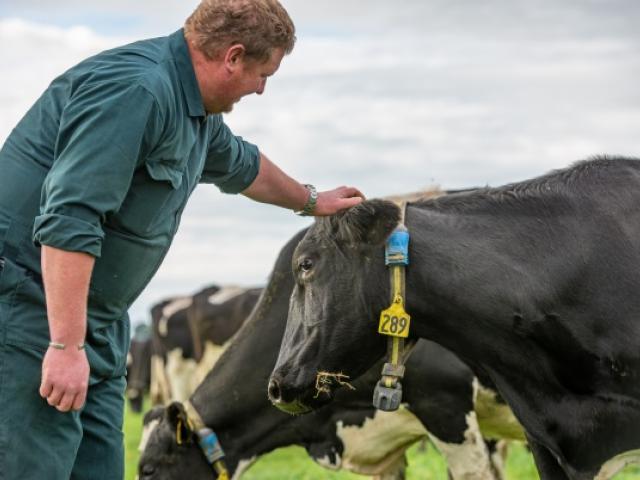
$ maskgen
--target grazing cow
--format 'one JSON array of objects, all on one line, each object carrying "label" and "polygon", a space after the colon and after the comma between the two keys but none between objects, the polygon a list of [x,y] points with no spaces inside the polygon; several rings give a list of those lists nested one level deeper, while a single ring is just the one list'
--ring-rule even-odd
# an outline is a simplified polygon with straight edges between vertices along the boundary
[{"label": "grazing cow", "polygon": [[[267,286],[251,316],[190,400],[206,424],[215,430],[227,455],[226,462],[236,479],[257,456],[279,447],[294,444],[303,445],[312,458],[328,468],[343,468],[363,474],[379,475],[383,478],[401,478],[405,448],[429,434],[448,460],[452,478],[471,480],[499,479],[503,476],[493,467],[485,444],[478,430],[478,422],[506,426],[510,431],[493,431],[495,436],[524,439],[517,424],[497,421],[486,416],[476,419],[474,400],[486,397],[468,368],[448,351],[433,343],[425,341],[418,342],[408,362],[409,372],[404,382],[406,407],[395,413],[377,412],[372,408],[370,391],[379,377],[380,364],[353,383],[357,390],[338,392],[334,403],[309,415],[293,417],[272,407],[265,394],[268,378],[276,359],[284,328],[293,281],[290,268],[293,251],[304,231],[294,237],[281,251]],[[182,404],[174,403],[167,408],[151,411],[145,419],[145,432],[138,472],[141,480],[204,479],[213,478],[212,472],[195,443],[191,432],[183,432],[183,446],[176,445],[176,430],[187,424]],[[501,409],[493,408],[493,416]]]},{"label": "grazing cow", "polygon": [[152,405],[167,404],[172,400],[185,401],[203,379],[222,353],[230,337],[237,331],[248,316],[259,297],[261,288],[221,287],[215,285],[206,288],[192,296],[176,297],[159,303],[151,309],[153,325],[152,386]]},{"label": "grazing cow", "polygon": [[[640,294],[640,160],[601,157],[524,182],[417,202],[406,208],[405,223],[411,235],[406,281],[407,310],[411,315],[411,336],[432,339],[461,357],[475,371],[488,375],[524,427],[542,480],[592,480],[610,459],[619,460],[640,453]],[[400,208],[386,201],[372,199],[336,217],[318,219],[297,248],[292,262],[296,285],[291,298],[287,327],[268,391],[273,402],[284,410],[315,408],[329,401],[331,394],[316,395],[316,376],[319,371],[342,372],[356,379],[384,355],[386,340],[376,333],[380,311],[388,306],[389,287],[382,246],[400,219]]]},{"label": "grazing cow", "polygon": [[180,296],[165,300],[151,307],[152,327],[152,345],[150,397],[152,405],[164,405],[173,400],[186,400],[197,385],[194,379],[195,363],[193,359],[193,345],[186,312],[192,303],[192,296]]},{"label": "grazing cow", "polygon": [[194,357],[197,362],[201,361],[208,345],[209,349],[218,350],[235,334],[250,314],[260,295],[262,288],[246,288],[234,286],[225,286],[224,288],[214,287],[207,287],[194,295],[192,303],[187,311],[187,315],[193,343]]},{"label": "grazing cow", "polygon": [[132,411],[139,413],[142,409],[144,394],[149,391],[151,376],[151,328],[147,325],[138,325],[131,340],[127,362],[127,381],[126,394]]}]

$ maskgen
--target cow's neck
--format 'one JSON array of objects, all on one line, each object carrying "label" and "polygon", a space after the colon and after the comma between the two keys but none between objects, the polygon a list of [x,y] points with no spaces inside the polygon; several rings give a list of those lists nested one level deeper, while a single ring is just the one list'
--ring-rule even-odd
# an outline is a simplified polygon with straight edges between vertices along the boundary
[{"label": "cow's neck", "polygon": [[[256,319],[251,318],[248,323],[216,364],[203,383],[193,394],[192,402],[199,411],[205,423],[215,430],[222,439],[224,448],[229,449],[240,440],[246,445],[252,443],[249,437],[253,431],[258,433],[260,427],[249,420],[253,417],[262,416],[266,425],[272,417],[286,416],[272,407],[268,401],[266,393],[266,380],[276,360],[277,352],[277,339],[281,337],[284,326],[262,324],[257,332]],[[256,391],[257,385],[264,383],[264,390],[260,392]],[[272,423],[276,423],[278,419],[274,419]],[[275,415],[270,415],[272,409]],[[246,425],[251,427],[245,430]]]},{"label": "cow's neck", "polygon": [[508,263],[502,252],[497,251],[489,239],[482,238],[481,233],[469,233],[476,228],[468,225],[462,227],[456,218],[427,210],[410,207],[407,217],[407,226],[411,235],[410,246],[410,265],[407,271],[407,308],[414,318],[411,328],[415,335],[434,340],[452,349],[464,352],[473,351],[476,357],[478,341],[484,336],[500,341],[496,334],[511,327],[509,323],[519,306],[517,287],[510,279],[510,271],[515,272],[520,268],[509,259]]},{"label": "cow's neck", "polygon": [[[505,229],[498,233],[499,226],[493,218],[467,217],[458,213],[450,214],[414,207],[407,212],[407,225],[411,234],[410,250],[411,264],[407,272],[407,309],[412,316],[411,330],[414,335],[435,341],[457,354],[480,376],[488,375],[507,398],[513,385],[511,380],[517,375],[519,387],[526,382],[537,383],[546,366],[538,365],[533,370],[527,359],[528,355],[541,356],[539,343],[524,340],[524,333],[518,334],[518,322],[522,322],[522,328],[528,328],[532,320],[556,313],[552,308],[546,312],[538,301],[540,287],[526,272],[531,258],[521,261],[503,246],[512,243],[520,248],[527,247],[523,243],[535,241],[529,236],[521,235],[521,230]],[[582,351],[582,345],[570,345],[578,351]],[[508,353],[518,351],[518,355]]]}]

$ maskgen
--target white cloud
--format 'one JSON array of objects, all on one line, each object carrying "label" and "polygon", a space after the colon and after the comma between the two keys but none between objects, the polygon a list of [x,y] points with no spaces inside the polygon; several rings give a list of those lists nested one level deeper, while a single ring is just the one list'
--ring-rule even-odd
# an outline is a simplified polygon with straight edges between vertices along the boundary
[{"label": "white cloud", "polygon": [[93,54],[121,43],[124,39],[100,36],[87,27],[83,26],[64,28],[32,22],[17,18],[0,18],[0,44],[4,46],[0,51],[0,61],[4,67],[0,82],[0,143],[4,140],[20,118],[54,78],[76,63]]},{"label": "white cloud", "polygon": [[[365,2],[284,0],[300,30],[298,46],[269,84],[264,96],[244,99],[226,119],[235,131],[255,143],[296,178],[328,188],[344,183],[358,185],[369,196],[416,190],[434,183],[450,188],[504,183],[527,178],[599,153],[639,155],[640,96],[637,87],[640,35],[635,25],[640,9],[638,2],[616,1],[605,9],[604,3],[572,0],[536,2],[536,9],[522,2],[429,0],[402,2],[402,8],[383,0]],[[287,212],[218,193],[214,188],[200,188],[187,209],[180,232],[164,265],[134,309],[134,318],[141,318],[149,304],[167,294],[192,292],[207,283],[235,283],[256,284],[265,281],[280,245],[306,223]],[[84,2],[56,1],[56,22],[65,15],[85,18],[89,27],[51,27],[23,20],[0,20],[0,43],[13,47],[0,49],[0,63],[13,66],[0,75],[0,142],[54,76],[88,55],[127,40],[94,32],[106,30],[104,19],[124,15],[133,22],[116,31],[135,37],[172,31],[194,6],[173,2],[158,10],[157,3],[116,1],[99,6],[101,19],[91,23],[93,12]],[[31,0],[13,3],[13,11],[37,11]]]}]

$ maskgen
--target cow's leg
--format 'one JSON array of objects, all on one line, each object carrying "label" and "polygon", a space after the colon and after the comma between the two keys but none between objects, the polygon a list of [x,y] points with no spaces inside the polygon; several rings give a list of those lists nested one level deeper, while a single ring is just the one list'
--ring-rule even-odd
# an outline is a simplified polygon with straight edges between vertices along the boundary
[{"label": "cow's leg", "polygon": [[494,472],[496,478],[502,480],[506,478],[505,471],[505,465],[508,452],[508,442],[504,440],[498,441],[494,440],[487,441],[487,446],[489,451],[491,466]]},{"label": "cow's leg", "polygon": [[528,444],[533,455],[538,472],[540,476],[540,480],[571,480],[564,471],[557,460],[553,455],[549,449],[542,445],[529,439]]},{"label": "cow's leg", "polygon": [[142,412],[143,402],[143,395],[140,389],[135,388],[131,388],[126,391],[126,395],[129,401],[130,407],[133,412],[138,413]]},{"label": "cow's leg", "polygon": [[183,401],[187,400],[197,385],[194,386],[192,382],[197,365],[194,359],[188,358],[183,358],[182,349],[176,348],[167,353],[167,361],[165,369],[168,380],[168,384],[170,389],[170,401]]},{"label": "cow's leg", "polygon": [[405,480],[405,473],[407,465],[406,455],[401,455],[396,462],[389,466],[384,472],[379,475],[372,477],[372,480]]},{"label": "cow's leg", "polygon": [[165,369],[165,363],[163,358],[158,355],[152,355],[151,360],[151,371],[150,394],[151,406],[167,404],[171,398],[171,391]]},{"label": "cow's leg", "polygon": [[632,464],[636,464],[640,465],[640,450],[636,450],[634,451],[626,452],[615,457],[604,464],[594,479],[595,480],[607,480],[611,479],[619,472],[627,466]]},{"label": "cow's leg", "polygon": [[464,441],[461,443],[451,443],[443,442],[434,435],[430,434],[431,440],[445,458],[448,466],[450,478],[453,480],[499,480],[503,479],[493,467],[491,460],[489,451],[479,428],[475,412],[469,412],[466,417],[467,429],[464,433]]}]

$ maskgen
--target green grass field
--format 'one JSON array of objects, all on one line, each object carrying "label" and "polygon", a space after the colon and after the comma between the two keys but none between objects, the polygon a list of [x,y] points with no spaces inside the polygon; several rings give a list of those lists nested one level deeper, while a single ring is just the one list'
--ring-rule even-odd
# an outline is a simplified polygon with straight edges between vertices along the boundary
[{"label": "green grass field", "polygon": [[[288,447],[279,449],[260,458],[247,472],[243,477],[244,480],[331,480],[364,479],[369,477],[343,472],[334,472],[324,469],[311,461],[302,447]],[[407,480],[447,480],[446,465],[441,455],[431,446],[414,445],[408,452],[408,461]],[[137,449],[141,434],[142,416],[128,411],[127,410],[124,423],[126,459],[126,479],[131,480],[135,478],[138,455]],[[511,480],[539,480],[530,453],[521,445],[514,444],[510,448],[506,466],[507,478]],[[614,477],[616,480],[640,480],[640,467],[629,467]]]}]

